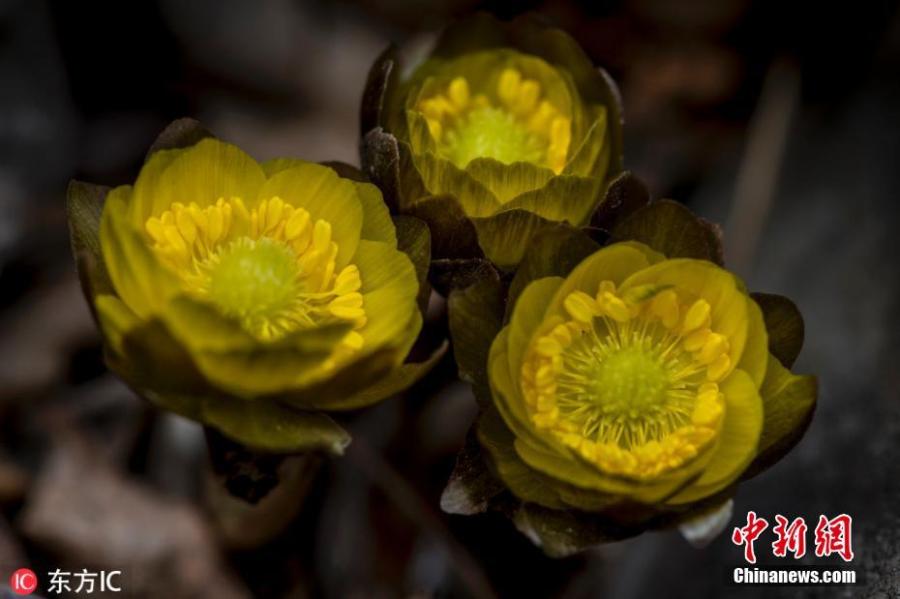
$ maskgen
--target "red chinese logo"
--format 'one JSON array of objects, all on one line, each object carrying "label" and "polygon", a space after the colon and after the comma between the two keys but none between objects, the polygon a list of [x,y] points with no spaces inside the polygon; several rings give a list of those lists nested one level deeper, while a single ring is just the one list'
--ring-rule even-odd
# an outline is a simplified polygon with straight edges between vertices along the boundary
[{"label": "red chinese logo", "polygon": [[846,562],[850,562],[854,555],[852,550],[851,535],[852,518],[846,514],[842,514],[830,520],[825,515],[820,515],[819,522],[815,530],[815,553],[817,557],[829,556],[836,553]]},{"label": "red chinese logo", "polygon": [[788,524],[788,519],[779,514],[775,516],[776,524],[773,528],[773,532],[777,535],[777,539],[772,543],[773,553],[776,557],[785,557],[789,551],[795,559],[800,559],[806,554],[806,538],[807,526],[803,518],[798,517]]},{"label": "red chinese logo", "polygon": [[[854,556],[852,549],[852,517],[846,514],[841,514],[829,520],[825,515],[821,515],[814,532],[815,552],[816,557],[826,557],[837,553],[845,562],[850,562]],[[802,516],[790,520],[779,513],[775,518],[775,526],[771,529],[777,539],[771,544],[774,557],[785,557],[790,553],[796,559],[802,558],[807,552],[806,538],[808,527]],[[732,534],[732,542],[738,546],[743,546],[745,560],[750,564],[756,563],[754,543],[768,527],[769,523],[763,518],[758,517],[754,511],[748,511],[746,526],[735,527]]]},{"label": "red chinese logo", "polygon": [[756,563],[756,558],[754,548],[754,542],[768,526],[768,522],[762,518],[757,518],[755,511],[750,511],[747,515],[747,522],[746,526],[739,528],[735,528],[732,535],[732,540],[735,545],[744,545],[744,552],[745,560],[750,563]]}]

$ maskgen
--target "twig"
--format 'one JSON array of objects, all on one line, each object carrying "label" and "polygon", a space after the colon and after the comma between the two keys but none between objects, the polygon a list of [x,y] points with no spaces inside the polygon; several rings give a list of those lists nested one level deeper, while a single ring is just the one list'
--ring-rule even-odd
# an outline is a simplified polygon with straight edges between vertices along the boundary
[{"label": "twig", "polygon": [[494,599],[496,595],[483,571],[468,552],[452,535],[441,520],[403,477],[385,461],[360,437],[355,437],[347,451],[346,458],[383,492],[388,499],[398,507],[401,512],[422,529],[427,531],[444,546],[461,579],[474,597],[484,599]]},{"label": "twig", "polygon": [[727,255],[730,267],[738,273],[746,274],[750,271],[763,227],[774,198],[793,113],[799,96],[800,81],[798,69],[787,61],[781,60],[772,64],[766,77],[757,107],[750,124],[747,144],[738,172],[734,196],[726,228]]}]

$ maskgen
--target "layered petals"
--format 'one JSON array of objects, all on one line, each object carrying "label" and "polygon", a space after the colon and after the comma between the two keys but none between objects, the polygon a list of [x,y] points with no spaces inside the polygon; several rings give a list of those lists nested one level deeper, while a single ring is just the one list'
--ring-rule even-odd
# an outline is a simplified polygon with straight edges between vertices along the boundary
[{"label": "layered petals", "polygon": [[[320,411],[350,409],[378,401],[416,381],[440,355],[423,364],[403,364],[423,324],[417,301],[423,272],[398,245],[398,231],[376,186],[339,176],[331,167],[284,158],[261,165],[229,143],[197,135],[188,146],[155,150],[132,186],[119,187],[106,194],[100,219],[72,219],[78,247],[97,250],[89,257],[86,288],[106,343],[108,364],[136,390],[159,405],[204,422],[245,443],[269,449],[323,449],[339,453],[346,444],[346,432]],[[104,199],[102,194],[88,194],[76,184],[70,196],[70,213],[89,214],[95,209],[82,203]],[[424,225],[404,233],[404,243],[413,248],[429,247]],[[93,287],[99,272],[110,282]]]},{"label": "layered petals", "polygon": [[669,512],[680,513],[696,503],[714,499],[739,480],[764,451],[777,445],[795,425],[785,424],[773,398],[801,394],[807,378],[791,375],[770,353],[763,312],[736,277],[710,262],[692,259],[669,259],[636,241],[612,244],[588,256],[565,277],[537,278],[519,294],[508,322],[492,342],[487,368],[492,401],[477,432],[497,476],[521,500],[549,508],[602,512],[622,509],[638,519]]},{"label": "layered petals", "polygon": [[590,63],[573,40],[564,33],[523,18],[506,24],[486,15],[478,15],[447,29],[430,56],[401,81],[396,56],[386,52],[371,69],[363,109],[362,164],[382,189],[389,189],[401,211],[415,212],[417,205],[439,195],[451,199],[476,227],[478,245],[470,250],[472,258],[482,254],[502,269],[513,270],[527,249],[528,240],[549,224],[563,222],[576,226],[586,225],[603,196],[608,180],[621,171],[621,109],[616,88],[605,73],[584,69]]}]

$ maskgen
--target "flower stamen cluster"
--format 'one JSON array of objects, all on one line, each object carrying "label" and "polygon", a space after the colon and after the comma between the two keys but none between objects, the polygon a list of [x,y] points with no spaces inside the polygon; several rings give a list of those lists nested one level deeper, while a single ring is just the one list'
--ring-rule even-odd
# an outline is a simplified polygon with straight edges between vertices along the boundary
[{"label": "flower stamen cluster", "polygon": [[475,90],[466,77],[457,75],[443,92],[421,100],[416,107],[425,116],[429,131],[437,146],[438,153],[462,168],[477,157],[491,157],[507,164],[521,161],[544,165],[559,174],[565,166],[571,139],[571,119],[544,97],[541,85],[537,80],[524,77],[518,69],[507,67],[496,76],[494,87]]},{"label": "flower stamen cluster", "polygon": [[[352,263],[335,273],[338,244],[333,240],[331,223],[321,219],[313,223],[307,210],[293,207],[276,196],[248,210],[241,198],[219,199],[216,203],[201,209],[196,203],[174,203],[159,216],[150,217],[144,225],[157,255],[179,275],[187,292],[196,298],[209,300],[226,315],[236,317],[247,331],[263,340],[274,340],[291,332],[339,321],[350,321],[355,329],[363,328],[367,321],[360,289],[362,284],[358,267]],[[363,346],[363,337],[352,330],[343,340],[346,349],[357,350]]]},{"label": "flower stamen cluster", "polygon": [[681,466],[702,452],[717,437],[724,411],[724,396],[717,385],[731,369],[728,337],[711,329],[710,304],[703,298],[690,298],[671,289],[642,290],[638,293],[617,293],[614,282],[602,281],[594,297],[583,291],[572,291],[562,302],[568,319],[549,322],[543,334],[536,335],[527,351],[522,370],[524,396],[534,425],[550,433],[581,456],[611,474],[646,480]]}]

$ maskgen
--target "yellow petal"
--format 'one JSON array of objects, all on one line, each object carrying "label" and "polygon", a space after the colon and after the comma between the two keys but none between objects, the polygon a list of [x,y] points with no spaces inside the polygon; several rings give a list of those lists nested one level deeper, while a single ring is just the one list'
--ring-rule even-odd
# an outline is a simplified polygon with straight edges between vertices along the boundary
[{"label": "yellow petal", "polygon": [[529,439],[531,443],[541,446],[546,450],[551,451],[553,447],[560,447],[552,439],[543,438],[536,433],[519,390],[518,375],[514,378],[509,366],[510,360],[508,355],[510,328],[506,327],[498,334],[491,346],[488,359],[489,382],[494,403],[509,428],[514,432],[517,437]]},{"label": "yellow petal", "polygon": [[157,256],[148,248],[149,236],[134,229],[128,216],[131,187],[124,186],[113,189],[107,196],[101,219],[100,242],[104,260],[114,288],[123,302],[141,318],[146,318],[162,309],[170,297],[174,296],[180,288],[180,283],[169,269],[158,261]]},{"label": "yellow petal", "polygon": [[519,296],[513,308],[512,314],[507,328],[509,369],[513,372],[520,373],[522,364],[522,358],[533,336],[544,320],[545,314],[552,300],[563,281],[562,277],[547,277],[531,282]]},{"label": "yellow petal", "polygon": [[370,183],[355,182],[356,190],[360,200],[363,211],[363,221],[361,233],[361,238],[373,241],[381,241],[396,246],[397,240],[395,227],[386,204],[379,189]]},{"label": "yellow petal", "polygon": [[256,197],[261,201],[270,199],[277,196],[295,208],[303,208],[309,213],[312,222],[325,221],[331,226],[331,238],[338,244],[338,253],[336,259],[336,268],[343,268],[355,253],[362,229],[363,209],[354,184],[349,180],[340,178],[331,168],[311,163],[304,163],[277,172],[262,185]]},{"label": "yellow petal", "polygon": [[106,341],[115,352],[121,353],[123,348],[123,338],[141,322],[137,315],[118,298],[111,295],[98,295],[94,300],[100,327]]},{"label": "yellow petal", "polygon": [[143,167],[134,186],[134,194],[131,212],[133,222],[142,226],[150,216],[159,215],[176,202],[194,202],[201,208],[213,204],[220,198],[240,197],[246,199],[254,199],[265,178],[263,171],[257,162],[237,147],[212,138],[208,138],[185,150],[168,150],[155,153]]},{"label": "yellow petal", "polygon": [[559,288],[550,305],[548,314],[562,314],[563,302],[570,293],[576,290],[580,290],[590,294],[596,293],[602,281],[610,281],[618,286],[630,275],[647,268],[650,264],[647,254],[633,244],[627,243],[620,243],[608,246],[596,252],[581,262],[570,274]]},{"label": "yellow petal", "polygon": [[762,385],[767,369],[770,358],[768,348],[768,335],[761,309],[751,297],[747,299],[749,323],[745,348],[737,367],[749,374],[757,386]]},{"label": "yellow petal", "polygon": [[383,344],[399,344],[407,341],[401,334],[414,312],[418,311],[416,304],[418,285],[414,266],[407,255],[386,243],[362,240],[353,261],[358,268],[362,284],[363,306],[368,319],[366,325],[359,331],[365,340],[366,347],[376,347]]},{"label": "yellow petal", "polygon": [[[749,322],[748,309],[748,296],[739,288],[733,275],[727,271],[707,261],[688,259],[672,259],[654,265],[634,274],[621,287],[624,294],[624,289],[651,283],[668,286],[677,292],[696,297],[709,305],[709,316],[712,330],[725,336],[729,343],[728,355],[732,369],[740,361],[747,339]],[[692,307],[697,313],[692,316],[689,309],[684,320],[692,325],[701,323],[705,307],[701,304],[696,308]]]},{"label": "yellow petal", "polygon": [[672,498],[668,503],[679,504],[694,501],[713,494],[731,484],[746,468],[756,455],[763,424],[763,403],[756,386],[748,374],[741,370],[733,370],[728,378],[720,384],[720,389],[725,398],[725,416],[719,436],[719,441],[712,458],[701,476],[696,481]]},{"label": "yellow petal", "polygon": [[495,213],[502,205],[488,188],[465,171],[460,169],[448,160],[436,156],[430,153],[414,156],[415,166],[427,190],[433,195],[448,194],[456,197],[467,216],[478,217],[485,217]]}]

